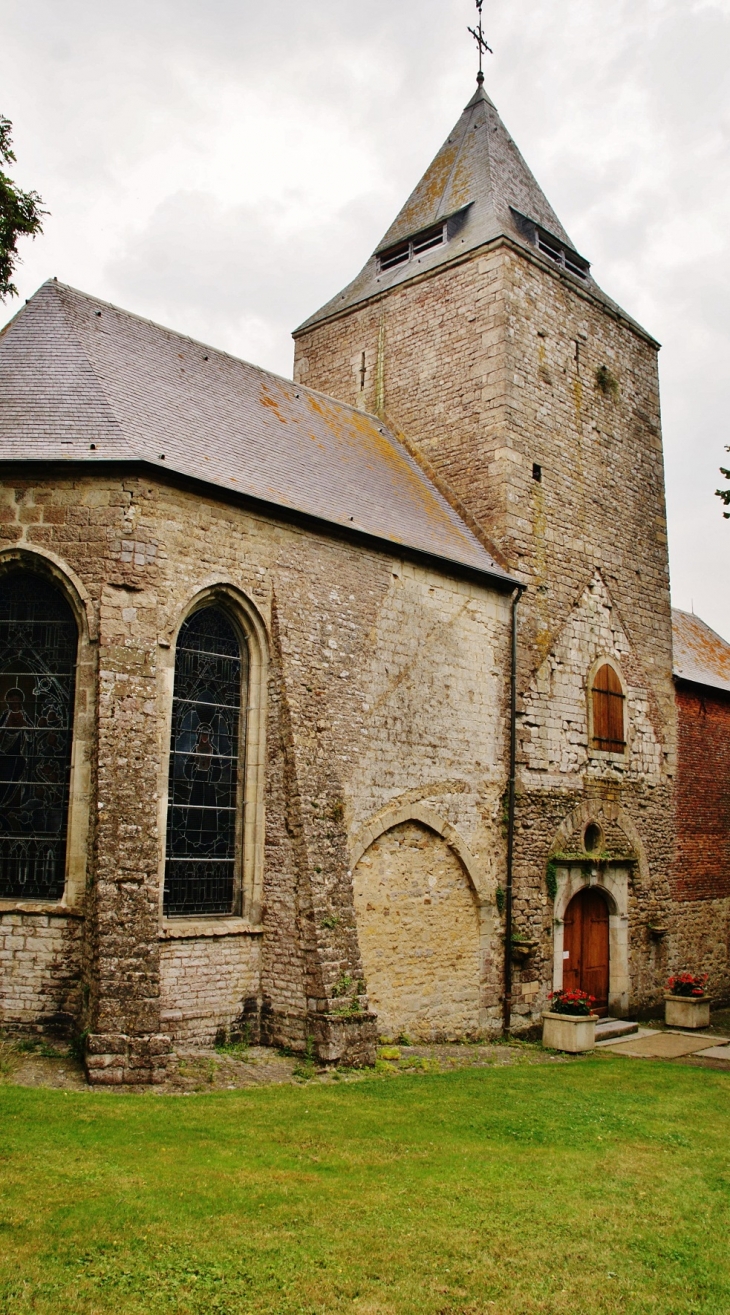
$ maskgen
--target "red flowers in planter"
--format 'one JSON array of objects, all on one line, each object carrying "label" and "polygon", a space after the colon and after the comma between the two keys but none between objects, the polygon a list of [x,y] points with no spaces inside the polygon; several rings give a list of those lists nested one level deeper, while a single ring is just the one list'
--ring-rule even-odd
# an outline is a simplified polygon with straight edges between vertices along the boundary
[{"label": "red flowers in planter", "polygon": [[548,998],[551,1002],[551,1012],[575,1016],[588,1017],[591,1013],[591,1007],[595,1002],[596,998],[581,990],[562,990],[551,993]]},{"label": "red flowers in planter", "polygon": [[668,978],[667,989],[676,996],[689,997],[702,997],[705,993],[705,988],[708,978],[708,974],[701,975],[695,975],[689,972],[684,972]]}]

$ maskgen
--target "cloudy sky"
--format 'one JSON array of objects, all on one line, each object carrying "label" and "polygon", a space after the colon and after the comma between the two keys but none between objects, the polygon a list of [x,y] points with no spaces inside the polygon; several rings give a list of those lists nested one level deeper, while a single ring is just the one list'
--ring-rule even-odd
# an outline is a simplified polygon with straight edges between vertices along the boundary
[{"label": "cloudy sky", "polygon": [[[0,110],[14,121],[18,182],[39,191],[51,212],[42,238],[24,244],[18,287],[23,299],[50,275],[275,370],[291,374],[291,329],[350,280],[366,259],[457,118],[473,87],[474,55],[465,26],[473,21],[473,0],[239,0],[0,0],[3,53]],[[488,65],[488,91],[579,250],[590,259],[598,282],[662,342],[661,369],[674,603],[695,611],[730,639],[730,526],[714,493],[730,432],[730,0],[485,0],[486,30],[495,52]],[[14,310],[0,305],[0,323]]]}]

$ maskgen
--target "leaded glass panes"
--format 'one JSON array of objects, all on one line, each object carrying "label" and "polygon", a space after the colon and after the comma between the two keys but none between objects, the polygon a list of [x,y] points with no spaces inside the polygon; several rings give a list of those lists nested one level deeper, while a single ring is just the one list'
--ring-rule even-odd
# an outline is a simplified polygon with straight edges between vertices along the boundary
[{"label": "leaded glass panes", "polygon": [[58,900],[64,892],[75,674],[78,633],[73,613],[60,591],[42,577],[31,572],[14,571],[0,577],[0,898]]},{"label": "leaded glass panes", "polygon": [[239,840],[240,784],[239,762],[243,698],[247,682],[247,652],[225,612],[213,605],[195,612],[181,627],[176,651],[169,778],[164,910],[168,916],[232,913],[236,891],[236,863]]}]

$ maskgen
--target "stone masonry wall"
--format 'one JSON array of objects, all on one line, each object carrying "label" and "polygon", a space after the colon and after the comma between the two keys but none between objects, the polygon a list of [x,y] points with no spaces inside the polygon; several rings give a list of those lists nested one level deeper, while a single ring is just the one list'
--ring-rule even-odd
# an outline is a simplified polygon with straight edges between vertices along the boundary
[{"label": "stone masonry wall", "polygon": [[[505,876],[499,801],[504,787],[509,600],[488,586],[449,577],[352,542],[285,524],[162,478],[109,467],[97,472],[37,471],[32,479],[7,474],[0,492],[0,530],[5,543],[31,553],[37,549],[79,578],[98,626],[99,682],[91,811],[96,820],[88,872],[84,968],[87,1003],[77,1016],[90,1035],[89,1072],[96,1082],[153,1081],[163,1076],[170,1044],[235,1026],[256,1007],[264,1040],[303,1047],[310,1033],[324,1059],[371,1057],[376,1030],[360,985],[363,975],[352,896],[352,856],[374,817],[430,807],[435,828],[467,852],[486,905]],[[239,596],[256,609],[267,637],[269,671],[265,779],[266,828],[261,860],[262,894],[246,888],[236,937],[171,939],[160,911],[169,742],[168,718],[176,630],[196,598],[219,590],[233,608]],[[496,930],[488,959],[493,1004],[498,997],[502,954]]]},{"label": "stone masonry wall", "polygon": [[730,1004],[730,901],[726,899],[707,899],[692,901],[681,901],[675,906],[676,938],[671,971],[699,971],[708,973],[707,989],[715,1004]]},{"label": "stone masonry wall", "polygon": [[679,733],[679,760],[677,790],[677,869],[673,883],[673,898],[680,902],[726,899],[730,897],[730,695],[707,688],[680,684],[677,689]]},{"label": "stone masonry wall", "polygon": [[[546,884],[548,855],[586,855],[581,866],[587,884],[595,872],[610,873],[613,865],[631,859],[628,901],[631,1006],[634,1010],[653,1006],[667,969],[669,945],[651,935],[650,926],[667,924],[670,905],[669,877],[672,869],[672,790],[663,768],[663,727],[655,698],[608,589],[597,573],[523,695],[519,732],[522,763],[516,848],[519,885],[515,901],[515,918],[519,934],[536,939],[540,948],[527,965],[517,968],[516,1013],[533,1013],[536,1004],[546,1004],[546,988],[552,986],[554,920]],[[599,660],[612,659],[623,680],[626,697],[626,752],[610,753],[592,748],[589,732],[589,676]],[[601,828],[603,861],[588,860],[584,844],[585,827],[592,822]]]},{"label": "stone masonry wall", "polygon": [[[659,1001],[665,964],[674,954],[672,938],[658,956],[648,923],[670,920],[669,878],[674,861],[673,781],[676,764],[676,719],[672,681],[671,628],[656,345],[597,294],[503,239],[462,262],[416,279],[297,337],[294,376],[302,382],[381,413],[400,429],[477,521],[527,589],[519,607],[519,769],[515,875],[515,920],[539,940],[540,950],[515,972],[515,1025],[536,1019],[552,984],[551,905],[545,884],[547,866],[561,823],[581,806],[620,808],[637,834],[644,872],[631,909],[632,1007],[648,1007]],[[569,663],[555,655],[572,617],[598,578],[626,640],[620,652],[632,693],[632,744],[645,747],[627,771],[625,763],[590,763],[580,745],[581,729],[562,713],[560,685],[582,688],[581,715],[598,637],[588,625],[573,630]],[[360,368],[364,351],[366,368],[364,388]],[[547,697],[534,682],[548,682]]]},{"label": "stone masonry wall", "polygon": [[77,916],[41,914],[5,911],[0,916],[0,1028],[41,1029],[64,1035],[71,1032],[81,1010],[81,984],[83,920]]},{"label": "stone masonry wall", "polygon": [[446,842],[415,821],[393,827],[372,843],[355,868],[355,908],[370,999],[377,1012],[380,1033],[393,1041],[401,1035],[426,1040],[449,1040],[483,1035],[488,1024],[482,1012],[484,965],[478,904],[462,863]]},{"label": "stone masonry wall", "polygon": [[677,794],[677,861],[672,884],[678,942],[675,967],[693,970],[698,963],[709,975],[708,988],[716,999],[730,1000],[730,696],[719,691],[682,684],[677,689],[679,740]]},{"label": "stone masonry wall", "polygon": [[204,930],[185,937],[178,935],[163,942],[161,949],[161,1023],[179,1041],[211,1046],[219,1034],[255,1040],[253,1033],[257,1026],[260,983],[260,938],[247,935],[208,936]]},{"label": "stone masonry wall", "polygon": [[[561,276],[507,244],[496,244],[479,256],[403,286],[297,338],[294,376],[303,383],[386,415],[421,451],[483,527],[530,589],[520,608],[523,678],[537,667],[597,569],[601,571],[622,615],[631,616],[631,633],[638,657],[649,669],[665,725],[674,727],[667,549],[656,347],[568,276]],[[365,389],[359,387],[362,351],[366,356]],[[533,479],[533,465],[540,466],[541,480]],[[673,755],[673,734],[666,750]]]}]

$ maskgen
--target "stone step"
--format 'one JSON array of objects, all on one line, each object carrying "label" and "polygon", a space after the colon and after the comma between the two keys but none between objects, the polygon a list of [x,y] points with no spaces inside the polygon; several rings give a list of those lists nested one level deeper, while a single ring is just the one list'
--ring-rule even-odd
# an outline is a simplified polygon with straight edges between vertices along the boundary
[{"label": "stone step", "polygon": [[620,1019],[606,1018],[596,1024],[596,1041],[614,1040],[637,1033],[639,1029],[639,1023]]}]

